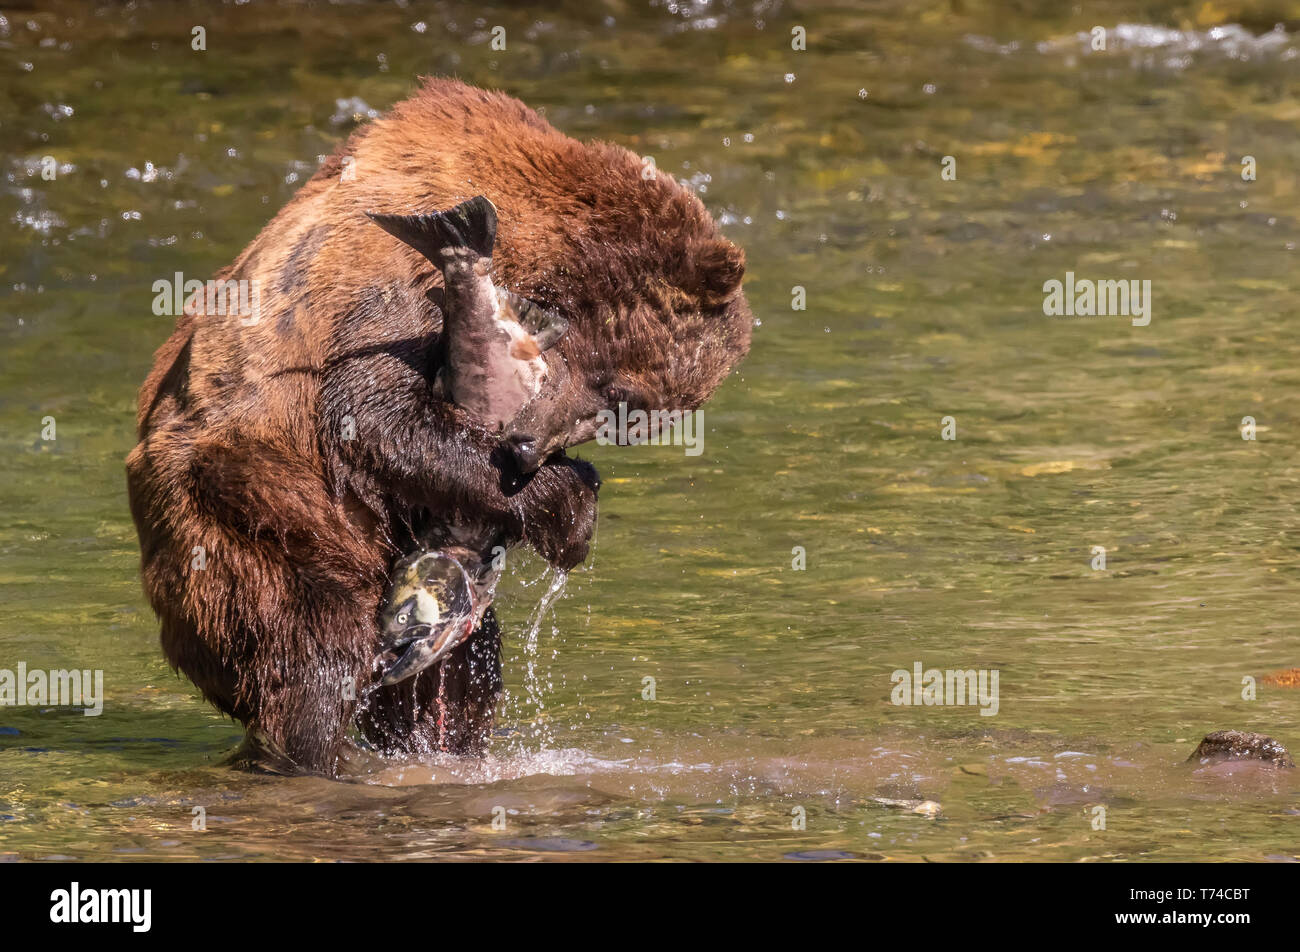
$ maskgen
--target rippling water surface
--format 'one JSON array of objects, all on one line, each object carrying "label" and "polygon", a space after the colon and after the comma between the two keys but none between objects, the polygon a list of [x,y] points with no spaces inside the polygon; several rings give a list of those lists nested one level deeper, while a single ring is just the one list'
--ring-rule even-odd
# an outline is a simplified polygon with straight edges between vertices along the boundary
[{"label": "rippling water surface", "polygon": [[[0,668],[103,668],[107,698],[100,718],[65,709],[0,708],[0,854],[12,858],[1022,859],[1298,859],[1300,786],[1294,771],[1192,769],[1181,763],[1207,731],[1257,729],[1300,748],[1300,691],[1266,685],[1245,701],[1242,680],[1297,665],[1299,345],[1295,324],[1299,12],[1268,2],[1096,4],[953,2],[564,3],[539,17],[505,4],[50,4],[4,13],[0,34]],[[507,697],[492,753],[483,761],[357,762],[352,783],[243,774],[220,765],[240,735],[165,666],[141,586],[123,479],[137,388],[171,321],[151,314],[152,282],[178,271],[207,275],[231,260],[360,118],[403,97],[419,73],[451,74],[516,93],[573,136],[616,140],[692,185],[749,255],[747,289],[759,320],[751,356],[706,409],[702,456],[667,447],[585,449],[606,477],[595,553],[548,612],[535,611],[551,580],[536,559],[515,560],[499,598],[507,628]],[[1070,270],[1082,278],[1151,280],[1153,319],[1044,317],[1042,284]],[[891,671],[923,666],[999,671],[999,708],[893,706]],[[507,51],[489,49],[491,26],[507,26]],[[193,25],[206,27],[207,52],[189,49]],[[808,50],[791,50],[793,26],[807,28]],[[1107,50],[1091,49],[1095,25],[1107,27]],[[807,310],[791,310],[793,286],[806,289]],[[1245,416],[1256,420],[1258,440],[1240,438]]]}]

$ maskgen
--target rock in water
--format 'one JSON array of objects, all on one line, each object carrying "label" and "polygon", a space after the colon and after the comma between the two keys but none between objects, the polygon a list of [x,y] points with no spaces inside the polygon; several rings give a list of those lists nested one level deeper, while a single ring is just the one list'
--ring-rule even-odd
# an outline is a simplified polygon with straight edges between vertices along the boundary
[{"label": "rock in water", "polygon": [[1258,733],[1229,730],[1222,730],[1206,735],[1188,761],[1201,763],[1218,762],[1229,760],[1260,760],[1278,767],[1294,768],[1295,764],[1286,748],[1271,737]]},{"label": "rock in water", "polygon": [[929,817],[936,817],[941,814],[942,810],[941,804],[936,801],[930,800],[889,798],[877,796],[869,798],[874,802],[884,806],[900,809],[912,813]]}]

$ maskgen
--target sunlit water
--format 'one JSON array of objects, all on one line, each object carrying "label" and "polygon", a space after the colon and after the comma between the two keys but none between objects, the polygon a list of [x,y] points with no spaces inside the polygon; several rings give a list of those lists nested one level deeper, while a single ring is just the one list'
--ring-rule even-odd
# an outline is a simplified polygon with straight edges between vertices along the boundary
[{"label": "sunlit water", "polygon": [[[0,354],[0,668],[103,668],[107,697],[100,718],[65,709],[0,708],[0,854],[16,858],[1119,859],[1295,859],[1300,853],[1300,783],[1292,770],[1190,768],[1182,763],[1207,731],[1257,729],[1300,748],[1300,692],[1262,685],[1245,701],[1242,680],[1296,665],[1298,333],[1295,329],[1297,23],[1263,3],[1094,4],[899,2],[868,5],[570,3],[538,20],[514,8],[476,5],[228,6],[205,13],[164,3],[7,13],[0,30]],[[507,627],[507,698],[492,752],[483,760],[357,761],[353,782],[243,774],[220,764],[240,735],[166,667],[141,587],[123,480],[137,388],[172,321],[151,313],[152,283],[177,271],[207,276],[232,258],[364,113],[402,98],[418,73],[451,74],[518,94],[569,134],[619,141],[692,185],[748,254],[747,290],[759,320],[751,356],[706,409],[703,455],[668,447],[583,449],[603,473],[600,534],[591,561],[539,607],[553,579],[534,558],[514,558],[497,601]],[[1045,317],[1042,284],[1069,271],[1086,278],[1151,280],[1154,319]],[[893,706],[890,672],[922,665],[999,671],[999,709]],[[194,24],[207,27],[207,52],[189,49]],[[507,26],[507,51],[487,45],[495,24]],[[807,27],[808,50],[791,50],[792,26]],[[1109,27],[1107,50],[1091,49],[1091,28]],[[1240,438],[1244,416],[1257,420],[1257,441]],[[806,289],[807,310],[791,310],[793,286]]]}]

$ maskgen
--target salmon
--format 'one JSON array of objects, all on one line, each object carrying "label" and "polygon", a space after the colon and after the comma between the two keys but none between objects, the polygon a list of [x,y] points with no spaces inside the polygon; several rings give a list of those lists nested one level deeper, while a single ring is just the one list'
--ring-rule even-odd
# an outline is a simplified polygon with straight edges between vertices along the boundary
[{"label": "salmon", "polygon": [[497,227],[496,207],[484,196],[477,196],[445,212],[406,216],[366,213],[378,226],[420,252],[442,271],[444,282],[444,327],[446,362],[440,373],[440,384],[454,402],[491,431],[502,434],[521,410],[539,394],[548,377],[548,366],[543,354],[561,338],[568,326],[564,318],[493,283],[492,256]]}]

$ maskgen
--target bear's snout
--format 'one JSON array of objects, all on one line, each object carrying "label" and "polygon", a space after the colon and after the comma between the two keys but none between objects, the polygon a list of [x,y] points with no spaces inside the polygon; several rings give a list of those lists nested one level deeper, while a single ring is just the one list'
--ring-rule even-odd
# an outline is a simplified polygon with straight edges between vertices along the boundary
[{"label": "bear's snout", "polygon": [[507,446],[515,466],[521,474],[533,473],[540,467],[542,460],[537,439],[530,435],[511,435],[507,441]]}]

